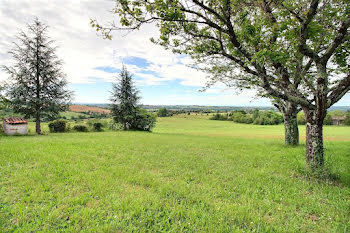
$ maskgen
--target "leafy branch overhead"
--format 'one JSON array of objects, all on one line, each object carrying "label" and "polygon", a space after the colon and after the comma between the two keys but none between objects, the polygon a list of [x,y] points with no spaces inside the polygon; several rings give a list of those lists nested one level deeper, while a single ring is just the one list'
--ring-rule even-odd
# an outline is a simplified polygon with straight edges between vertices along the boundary
[{"label": "leafy branch overhead", "polygon": [[[132,1],[118,0],[113,11],[120,16],[120,22],[107,26],[102,26],[93,19],[92,26],[101,31],[106,38],[111,38],[112,30],[135,30],[147,23],[155,23],[159,29],[160,37],[151,40],[175,52],[188,54],[203,64],[226,63],[237,68],[237,74],[251,75],[250,79],[264,87],[272,95],[287,100],[293,101],[310,108],[316,108],[314,102],[315,84],[320,80],[311,74],[315,71],[318,62],[326,63],[330,60],[333,65],[330,74],[340,74],[342,80],[328,88],[327,95],[331,98],[327,104],[328,107],[335,103],[343,93],[350,89],[344,87],[349,81],[349,76],[343,74],[349,71],[349,12],[349,5],[344,1],[312,1],[310,5],[308,1],[196,1],[153,1],[137,0]],[[302,83],[304,88],[294,88],[298,83]],[[296,71],[306,74],[298,77]]]}]

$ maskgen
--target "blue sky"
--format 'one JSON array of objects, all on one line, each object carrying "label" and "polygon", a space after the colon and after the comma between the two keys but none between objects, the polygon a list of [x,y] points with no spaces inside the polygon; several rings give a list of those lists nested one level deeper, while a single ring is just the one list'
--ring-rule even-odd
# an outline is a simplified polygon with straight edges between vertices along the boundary
[{"label": "blue sky", "polygon": [[[202,91],[203,85],[183,85],[181,82],[181,77],[178,79],[162,81],[150,84],[145,82],[144,78],[139,76],[141,74],[151,75],[157,78],[161,79],[157,73],[147,68],[152,64],[145,59],[137,57],[128,57],[123,59],[122,64],[136,67],[140,69],[139,74],[133,74],[133,79],[136,86],[140,93],[141,99],[141,103],[145,104],[170,105],[168,104],[179,105],[195,104],[198,105],[226,105],[267,106],[272,106],[268,100],[262,99],[257,100],[250,97],[250,92],[248,97],[242,103],[243,94],[231,89],[231,90],[212,88],[215,90]],[[104,103],[108,102],[113,82],[117,82],[119,78],[120,68],[118,68],[107,66],[99,66],[94,69],[111,74],[113,76],[112,80],[106,81],[103,79],[94,77],[90,77],[91,83],[76,83],[70,84],[70,88],[75,92],[76,102],[83,103]],[[217,100],[219,95],[221,100]]]},{"label": "blue sky", "polygon": [[[114,32],[112,41],[106,40],[96,34],[95,30],[90,25],[90,19],[95,19],[102,23],[106,23],[112,20],[117,20],[110,10],[115,6],[112,0],[81,0],[77,1],[65,0],[35,0],[31,1],[23,0],[3,1],[0,5],[0,55],[1,65],[11,64],[11,58],[7,52],[19,31],[25,29],[27,23],[32,21],[36,17],[49,26],[48,34],[55,42],[58,47],[57,54],[64,62],[63,70],[66,74],[69,86],[76,94],[73,102],[88,103],[108,103],[112,83],[116,80],[123,63],[134,76],[135,83],[140,92],[142,104],[187,105],[221,105],[244,106],[271,106],[268,99],[255,99],[255,90],[246,90],[242,92],[228,88],[221,84],[216,85],[205,92],[198,92],[206,84],[206,74],[188,67],[192,62],[187,56],[174,54],[150,42],[149,38],[158,36],[158,32],[154,25],[148,25],[136,31],[126,34],[122,32]],[[350,106],[350,96],[349,94],[336,104]],[[7,79],[6,74],[0,70],[0,82]]]}]

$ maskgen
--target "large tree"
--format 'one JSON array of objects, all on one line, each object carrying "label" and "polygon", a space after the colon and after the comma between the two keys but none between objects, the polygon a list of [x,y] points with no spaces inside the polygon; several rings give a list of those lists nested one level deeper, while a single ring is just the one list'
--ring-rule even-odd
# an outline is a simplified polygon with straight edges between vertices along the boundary
[{"label": "large tree", "polygon": [[132,79],[132,75],[128,72],[125,66],[123,66],[117,82],[113,84],[112,89],[111,96],[110,100],[112,101],[112,106],[111,110],[113,118],[117,123],[121,123],[123,126],[123,131],[131,128],[137,112],[137,103],[139,99],[140,99],[138,95],[138,91],[135,87]]},{"label": "large tree", "polygon": [[134,30],[147,23],[155,23],[159,29],[160,37],[152,40],[167,48],[171,48],[174,52],[188,54],[201,64],[205,64],[209,66],[217,64],[226,64],[232,69],[238,69],[241,77],[261,87],[270,96],[301,106],[305,113],[306,123],[306,161],[313,167],[322,166],[324,162],[323,137],[323,123],[328,108],[341,99],[350,89],[349,58],[350,42],[349,38],[350,12],[350,5],[348,1],[338,0],[289,0],[285,1],[277,0],[209,0],[205,1],[189,0],[116,0],[115,11],[120,17],[120,27],[116,24],[104,27],[92,20],[92,25],[101,30],[107,38],[111,38],[110,31],[125,29]]},{"label": "large tree", "polygon": [[13,66],[3,66],[3,69],[9,74],[10,78],[6,92],[7,97],[10,102],[10,105],[16,113],[21,113],[27,118],[34,117],[36,122],[36,133],[41,135],[41,118],[46,117],[53,118],[63,111],[67,109],[72,93],[66,89],[67,83],[65,75],[62,71],[62,61],[56,55],[56,47],[52,46],[54,42],[47,35],[48,26],[35,19],[33,23],[27,25],[28,31],[22,32],[17,36],[18,42],[15,42],[13,48],[9,53],[12,55],[14,62]]}]

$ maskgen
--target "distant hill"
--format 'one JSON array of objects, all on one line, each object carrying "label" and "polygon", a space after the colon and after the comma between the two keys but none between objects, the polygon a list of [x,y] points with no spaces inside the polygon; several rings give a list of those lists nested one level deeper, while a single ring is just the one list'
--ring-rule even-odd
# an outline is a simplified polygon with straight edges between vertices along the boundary
[{"label": "distant hill", "polygon": [[[174,110],[195,111],[204,111],[208,110],[215,111],[223,111],[244,110],[251,110],[255,109],[264,110],[270,110],[272,109],[276,111],[278,110],[275,107],[271,106],[211,106],[191,105],[142,105],[140,106],[151,111],[155,111],[159,109],[160,108],[166,108],[169,110]],[[333,106],[328,110],[331,111],[339,110],[344,111],[350,111],[350,106]],[[79,104],[85,106],[96,107],[104,109],[107,109],[111,106],[108,104]]]},{"label": "distant hill", "polygon": [[[216,111],[223,111],[242,110],[249,110],[253,109],[266,110],[275,109],[275,107],[271,106],[272,107],[258,106],[254,107],[240,106],[211,106],[191,105],[140,105],[140,108],[141,107],[148,110],[157,110],[160,108],[166,108],[169,110],[173,110],[194,111],[205,111],[209,110]],[[88,106],[92,106],[102,108],[108,109],[110,106],[110,104],[86,104]],[[85,105],[85,104],[81,104],[81,105]]]},{"label": "distant hill", "polygon": [[109,114],[111,110],[104,108],[88,105],[70,105],[69,108],[70,111],[75,112],[84,113],[91,112],[100,113]]}]

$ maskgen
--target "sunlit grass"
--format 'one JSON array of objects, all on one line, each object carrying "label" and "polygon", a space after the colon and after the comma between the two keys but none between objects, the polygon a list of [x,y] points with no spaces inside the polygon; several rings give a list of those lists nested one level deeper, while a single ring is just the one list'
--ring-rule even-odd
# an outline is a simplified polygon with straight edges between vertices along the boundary
[{"label": "sunlit grass", "polygon": [[[159,118],[154,132],[102,132],[53,134],[10,137],[0,135],[0,232],[34,232],[41,231],[78,232],[147,232],[250,232],[346,232],[350,230],[349,214],[350,202],[350,127],[325,127],[327,170],[337,179],[318,179],[308,175],[304,162],[304,146],[288,147],[283,145],[283,126],[257,126],[207,120],[205,116],[183,116],[168,118]],[[300,127],[303,136],[305,127]],[[45,123],[42,128],[47,132]]]}]

